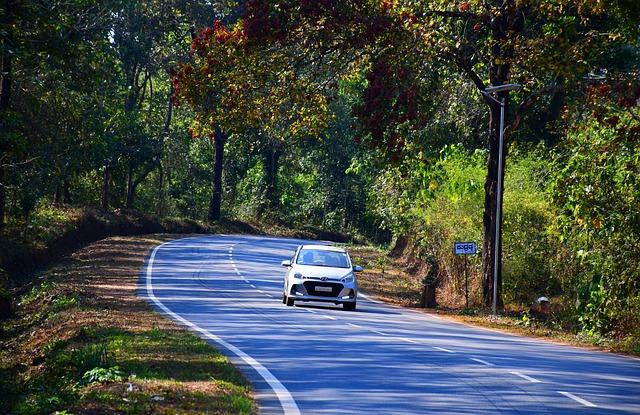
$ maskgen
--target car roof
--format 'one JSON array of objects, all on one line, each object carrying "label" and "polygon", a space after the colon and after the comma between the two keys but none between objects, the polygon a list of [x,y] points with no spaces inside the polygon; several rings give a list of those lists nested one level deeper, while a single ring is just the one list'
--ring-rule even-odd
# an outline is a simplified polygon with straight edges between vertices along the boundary
[{"label": "car roof", "polygon": [[347,251],[343,248],[338,247],[329,245],[302,245],[301,249],[312,249],[328,251],[341,252],[345,252]]}]

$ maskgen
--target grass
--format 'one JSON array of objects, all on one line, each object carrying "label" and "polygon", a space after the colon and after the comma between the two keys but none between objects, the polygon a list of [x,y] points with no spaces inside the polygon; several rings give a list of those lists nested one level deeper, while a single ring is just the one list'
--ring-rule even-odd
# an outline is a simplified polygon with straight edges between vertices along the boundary
[{"label": "grass", "polygon": [[167,237],[148,236],[110,238],[90,245],[53,267],[34,276],[35,282],[24,288],[16,302],[15,318],[0,321],[0,413],[29,414],[71,413],[76,414],[189,414],[222,413],[248,414],[257,412],[250,385],[238,370],[212,346],[159,315],[135,294],[138,272],[150,248],[164,241]]}]

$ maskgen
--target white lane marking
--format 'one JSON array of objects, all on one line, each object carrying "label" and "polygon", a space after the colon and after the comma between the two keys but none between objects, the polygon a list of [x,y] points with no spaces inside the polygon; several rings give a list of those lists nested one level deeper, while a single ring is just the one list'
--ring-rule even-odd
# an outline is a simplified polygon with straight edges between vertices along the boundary
[{"label": "white lane marking", "polygon": [[472,360],[481,364],[488,366],[496,366],[492,363],[490,363],[481,359],[473,358],[469,358]]},{"label": "white lane marking", "polygon": [[539,380],[523,374],[519,372],[515,371],[511,371],[510,373],[516,376],[520,377],[533,383],[540,383],[541,381]]},{"label": "white lane marking", "polygon": [[356,328],[361,328],[361,326],[354,324],[350,323],[346,323],[350,326]]},{"label": "white lane marking", "polygon": [[307,311],[311,313],[316,313],[316,311],[309,309],[304,309]]},{"label": "white lane marking", "polygon": [[253,284],[252,284],[248,281],[246,282],[249,282],[251,287],[254,288],[258,288]]},{"label": "white lane marking", "polygon": [[401,340],[412,343],[416,344],[419,342],[406,338],[400,338],[400,340]]},{"label": "white lane marking", "polygon": [[558,393],[563,395],[585,406],[590,407],[597,407],[597,405],[590,402],[571,393],[563,391],[557,391]]},{"label": "white lane marking", "polygon": [[157,251],[162,247],[173,242],[169,241],[158,246],[153,250],[148,262],[146,273],[146,289],[148,297],[167,314],[177,321],[200,333],[207,338],[215,342],[228,350],[237,356],[254,369],[269,385],[275,393],[280,403],[285,414],[299,415],[300,411],[295,401],[288,390],[282,384],[271,372],[256,360],[237,347],[225,341],[217,336],[175,313],[163,304],[154,294],[152,280],[153,264]]},{"label": "white lane marking", "polygon": [[256,290],[259,292],[264,294],[265,292],[262,290]]},{"label": "white lane marking", "polygon": [[327,315],[322,316],[324,317],[331,320],[335,320],[335,318]]},{"label": "white lane marking", "polygon": [[432,347],[435,349],[443,352],[450,353],[456,353],[448,349],[439,347]]},{"label": "white lane marking", "polygon": [[388,336],[388,334],[375,330],[370,330],[373,332],[383,336]]}]

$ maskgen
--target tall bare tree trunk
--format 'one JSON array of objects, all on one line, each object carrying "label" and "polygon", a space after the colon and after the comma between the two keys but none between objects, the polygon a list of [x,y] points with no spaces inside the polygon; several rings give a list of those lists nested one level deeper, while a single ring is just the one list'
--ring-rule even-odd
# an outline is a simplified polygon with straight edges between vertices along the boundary
[{"label": "tall bare tree trunk", "polygon": [[222,131],[216,128],[214,139],[215,153],[213,176],[213,191],[208,214],[208,221],[214,221],[219,220],[221,216],[222,188],[222,177],[224,161],[224,147],[227,137]]},{"label": "tall bare tree trunk", "polygon": [[[14,42],[13,34],[15,17],[13,11],[15,4],[14,0],[6,0],[4,8],[4,12],[0,29],[4,34],[4,39],[2,45],[1,64],[0,99],[0,132],[5,133],[7,127],[5,124],[5,116],[10,104],[12,81],[12,61]],[[5,185],[6,172],[4,164],[7,160],[8,144],[0,141],[0,229],[4,228],[5,224],[6,184]]]}]

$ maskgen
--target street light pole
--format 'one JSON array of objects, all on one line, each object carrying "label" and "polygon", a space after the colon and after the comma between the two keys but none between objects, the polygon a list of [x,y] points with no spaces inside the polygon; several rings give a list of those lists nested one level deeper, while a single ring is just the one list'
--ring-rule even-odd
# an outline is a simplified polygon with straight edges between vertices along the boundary
[{"label": "street light pole", "polygon": [[492,314],[497,316],[497,307],[498,285],[501,261],[500,241],[501,237],[502,213],[502,199],[503,187],[504,165],[503,160],[505,107],[506,103],[505,97],[499,100],[492,96],[491,93],[507,92],[520,89],[522,85],[516,84],[503,84],[505,85],[491,86],[481,92],[485,97],[500,105],[500,126],[498,148],[498,176],[496,194],[496,211],[494,235],[494,256],[493,279],[493,291]]},{"label": "street light pole", "polygon": [[498,176],[496,196],[496,208],[495,231],[494,239],[495,243],[494,248],[493,298],[492,307],[492,311],[493,315],[497,315],[498,275],[501,262],[500,239],[501,239],[502,205],[503,175],[503,168],[504,170],[503,159],[504,132],[505,98],[502,98],[500,102],[501,109],[500,116],[500,130],[498,148]]}]

